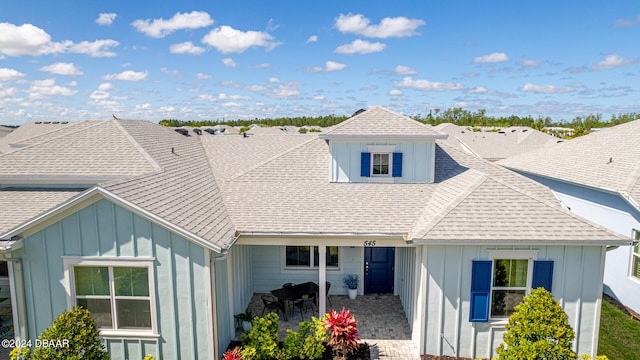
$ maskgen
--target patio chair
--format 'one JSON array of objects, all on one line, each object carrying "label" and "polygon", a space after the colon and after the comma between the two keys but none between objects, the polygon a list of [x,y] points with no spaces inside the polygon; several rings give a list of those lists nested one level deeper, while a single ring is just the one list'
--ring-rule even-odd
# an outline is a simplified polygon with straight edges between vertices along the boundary
[{"label": "patio chair", "polygon": [[294,305],[294,309],[297,308],[300,312],[301,318],[304,322],[303,312],[306,312],[307,309],[311,309],[312,313],[314,312],[315,299],[315,295],[302,295],[304,296],[300,299],[296,300],[293,305]]},{"label": "patio chair", "polygon": [[331,282],[327,281],[326,284],[326,297],[331,307],[332,307],[331,299],[330,298],[329,293],[331,285]]},{"label": "patio chair", "polygon": [[264,307],[261,316],[264,316],[265,311],[278,313],[279,311],[283,312],[283,316],[285,309],[284,311],[283,305],[278,299],[273,296],[267,295],[266,295],[261,296],[261,297]]}]

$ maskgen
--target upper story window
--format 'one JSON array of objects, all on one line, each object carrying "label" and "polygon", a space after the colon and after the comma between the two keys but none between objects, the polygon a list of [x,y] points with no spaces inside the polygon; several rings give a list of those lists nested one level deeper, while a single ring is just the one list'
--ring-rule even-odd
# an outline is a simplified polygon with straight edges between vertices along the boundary
[{"label": "upper story window", "polygon": [[376,145],[367,146],[369,151],[361,153],[361,177],[402,177],[403,155],[401,152],[395,152],[396,146]]},{"label": "upper story window", "polygon": [[[302,269],[317,268],[319,265],[319,251],[317,246],[285,246],[285,268]],[[326,268],[333,268],[337,269],[339,266],[339,251],[337,246],[326,246]]]},{"label": "upper story window", "polygon": [[151,261],[116,261],[112,263],[104,260],[98,260],[84,261],[79,259],[66,264],[71,288],[70,306],[77,305],[89,310],[93,317],[102,335],[112,336],[145,335],[155,335],[155,315],[153,297],[153,269]]},{"label": "upper story window", "polygon": [[[640,244],[636,244],[633,249],[633,253],[632,266],[631,275],[639,279],[640,279]],[[633,238],[638,241],[640,241],[640,231],[634,229],[633,232]]]},{"label": "upper story window", "polygon": [[390,176],[390,155],[392,154],[386,153],[371,153],[372,159],[371,172],[372,176]]},{"label": "upper story window", "polygon": [[491,317],[509,316],[514,312],[515,306],[521,302],[526,294],[531,289],[527,286],[529,271],[529,260],[525,259],[495,259],[493,262],[493,277],[491,293]]}]

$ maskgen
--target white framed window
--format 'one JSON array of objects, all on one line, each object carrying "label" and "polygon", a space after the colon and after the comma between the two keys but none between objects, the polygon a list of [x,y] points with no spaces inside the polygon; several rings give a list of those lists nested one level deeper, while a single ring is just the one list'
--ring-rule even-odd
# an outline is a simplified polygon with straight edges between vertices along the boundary
[{"label": "white framed window", "polygon": [[[308,269],[317,268],[319,265],[319,251],[317,246],[284,246],[285,269]],[[326,246],[326,267],[329,269],[339,269],[339,246]]]},{"label": "white framed window", "polygon": [[392,170],[391,153],[372,153],[371,156],[372,157],[371,162],[371,172],[370,172],[373,177],[388,177],[392,175]]},{"label": "white framed window", "polygon": [[153,261],[149,260],[113,258],[105,259],[74,257],[67,257],[63,260],[65,264],[65,275],[69,289],[69,295],[68,303],[69,307],[80,306],[89,309],[102,336],[153,336],[157,335],[155,304]]},{"label": "white framed window", "polygon": [[[632,263],[631,275],[636,278],[640,280],[640,244],[636,244],[633,248]],[[640,230],[633,229],[633,237],[636,241],[640,241]]]},{"label": "white framed window", "polygon": [[537,256],[537,251],[490,251],[490,257],[493,262],[491,278],[490,305],[490,318],[508,318],[515,310],[515,308],[531,290],[533,267],[533,261]]}]

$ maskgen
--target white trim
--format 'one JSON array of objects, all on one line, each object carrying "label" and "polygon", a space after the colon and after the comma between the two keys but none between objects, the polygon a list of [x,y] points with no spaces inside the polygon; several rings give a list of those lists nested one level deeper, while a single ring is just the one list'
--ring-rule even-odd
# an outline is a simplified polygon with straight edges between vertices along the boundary
[{"label": "white trim", "polygon": [[[387,179],[388,178],[392,178],[393,170],[393,152],[386,152],[380,151],[378,152],[370,152],[370,167],[369,172],[371,180],[377,180],[381,178]],[[374,158],[377,155],[387,155],[387,174],[374,174],[373,170],[375,165]]]},{"label": "white trim", "polygon": [[[636,281],[640,281],[640,278],[634,275],[634,261],[637,256],[639,263],[640,261],[640,253],[636,253],[635,250],[635,246],[633,246],[633,242],[632,241],[631,249],[630,253],[631,253],[630,265],[629,270],[629,278]],[[636,241],[640,240],[640,230],[638,230],[634,228],[632,228],[632,234],[631,238]]]},{"label": "white trim", "polygon": [[[533,263],[538,257],[539,250],[487,250],[489,258],[492,262],[491,273],[491,279],[489,295],[489,321],[492,327],[504,327],[508,320],[509,316],[493,316],[491,306],[493,298],[493,294],[494,290],[524,290],[525,292],[525,296],[531,292],[533,273]],[[497,259],[512,260],[527,260],[527,275],[525,287],[494,287],[495,261]]]},{"label": "white trim", "polygon": [[[116,338],[148,338],[159,337],[158,330],[156,306],[155,281],[156,277],[155,274],[154,259],[146,257],[142,258],[126,257],[99,257],[63,256],[64,278],[65,286],[67,297],[67,308],[70,310],[77,305],[77,298],[75,292],[75,282],[74,267],[79,266],[97,266],[108,267],[109,275],[110,298],[112,309],[112,322],[114,329],[99,329],[100,335],[105,337]],[[149,300],[151,321],[151,329],[138,330],[126,329],[118,329],[117,314],[115,302],[116,298],[113,279],[113,267],[134,267],[147,268],[148,283],[149,293],[148,297],[140,297]]]},{"label": "white trim", "polygon": [[390,135],[389,134],[383,135],[359,135],[351,134],[347,135],[331,134],[320,134],[319,137],[320,139],[332,141],[356,141],[360,140],[367,141],[421,141],[429,140],[432,141],[439,139],[446,140],[449,136],[445,134],[441,135]]},{"label": "white trim", "polygon": [[392,153],[396,151],[396,145],[367,145],[368,152],[373,154],[374,153]]},{"label": "white trim", "polygon": [[490,260],[499,259],[526,259],[537,260],[539,250],[487,250],[488,255]]},{"label": "white trim", "polygon": [[204,255],[205,287],[205,291],[207,295],[207,328],[209,333],[208,340],[209,359],[212,360],[216,358],[216,339],[217,331],[215,324],[215,320],[213,315],[214,311],[214,303],[213,298],[215,295],[212,289],[211,272],[211,255],[209,249],[203,248]]}]

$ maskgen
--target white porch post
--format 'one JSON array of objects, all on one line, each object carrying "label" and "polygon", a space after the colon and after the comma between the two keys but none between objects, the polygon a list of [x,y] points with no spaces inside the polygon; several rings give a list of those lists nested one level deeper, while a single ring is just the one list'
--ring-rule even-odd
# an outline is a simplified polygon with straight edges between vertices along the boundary
[{"label": "white porch post", "polygon": [[319,318],[326,312],[326,250],[327,252],[326,245],[318,245],[319,259],[319,283],[318,304]]}]

